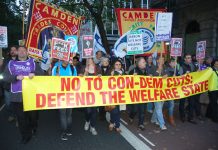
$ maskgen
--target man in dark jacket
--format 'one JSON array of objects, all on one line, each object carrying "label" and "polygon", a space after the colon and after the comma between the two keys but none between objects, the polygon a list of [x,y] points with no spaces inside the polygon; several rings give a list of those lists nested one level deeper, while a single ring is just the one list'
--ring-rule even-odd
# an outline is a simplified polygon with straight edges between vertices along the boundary
[{"label": "man in dark jacket", "polygon": [[32,134],[36,132],[38,116],[36,111],[32,111],[26,112],[23,111],[22,88],[22,80],[23,80],[25,76],[27,76],[31,79],[36,75],[41,75],[44,73],[43,72],[38,64],[34,62],[34,60],[30,58],[28,58],[27,53],[27,48],[22,46],[18,48],[18,55],[16,59],[17,60],[13,60],[9,61],[8,65],[5,69],[3,76],[4,76],[4,81],[10,83],[11,83],[11,97],[10,95],[11,100],[11,104],[14,111],[17,117],[20,132],[22,136],[21,144],[25,144],[31,140]]},{"label": "man in dark jacket", "polygon": [[[138,127],[140,130],[144,130],[145,129],[144,124],[144,119],[145,107],[146,109],[145,104],[133,104],[135,105],[130,105],[131,110],[129,115],[129,119],[130,123],[132,123],[134,118],[136,114],[137,112],[138,114],[139,123],[138,121]],[[145,76],[147,75],[146,68],[146,62],[144,58],[143,57],[139,57],[137,60],[136,67],[135,69],[131,70],[129,74],[132,75],[140,75]]]},{"label": "man in dark jacket", "polygon": [[[181,66],[179,72],[180,75],[183,75],[189,73],[194,72],[196,71],[196,67],[194,65],[192,61],[192,58],[190,54],[185,54],[184,57],[184,62]],[[196,124],[196,123],[193,118],[194,113],[195,97],[193,96],[191,96],[187,98],[188,102],[188,121],[191,123]],[[186,98],[182,99],[180,99],[179,109],[181,121],[184,122],[185,120],[185,106]]]},{"label": "man in dark jacket", "polygon": [[[4,82],[4,81],[0,83],[2,84],[4,91],[4,98],[6,106],[7,111],[9,114],[8,121],[10,122],[14,120],[15,118],[15,116],[13,112],[12,108],[10,104],[10,83]],[[10,48],[9,57],[3,60],[3,63],[0,70],[1,70],[1,74],[4,71],[8,64],[10,60],[15,60],[17,56],[17,47],[15,46],[13,46]]]}]

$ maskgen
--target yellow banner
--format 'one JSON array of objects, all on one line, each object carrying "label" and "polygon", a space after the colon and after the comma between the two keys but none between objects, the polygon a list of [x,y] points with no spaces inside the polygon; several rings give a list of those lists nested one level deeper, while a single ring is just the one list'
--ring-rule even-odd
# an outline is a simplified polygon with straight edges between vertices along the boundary
[{"label": "yellow banner", "polygon": [[151,54],[157,51],[158,52],[160,53],[161,51],[165,52],[166,48],[164,44],[164,42],[160,42],[156,43],[155,40],[155,19],[156,13],[167,11],[164,9],[146,9],[136,8],[132,9],[126,8],[117,8],[116,10],[116,14],[120,35],[123,35],[129,31],[133,30],[137,30],[143,33],[143,45],[144,53],[149,54]]},{"label": "yellow banner", "polygon": [[154,102],[179,99],[200,93],[205,92],[209,90],[216,90],[218,85],[218,80],[216,75],[215,77],[212,69],[208,69],[203,71],[187,74],[182,76],[165,78],[160,77],[138,76],[118,76],[96,77],[69,77],[47,76],[38,76],[32,79],[26,78],[22,81],[23,92],[24,111],[49,109],[68,108],[92,107],[109,105],[132,104]]}]

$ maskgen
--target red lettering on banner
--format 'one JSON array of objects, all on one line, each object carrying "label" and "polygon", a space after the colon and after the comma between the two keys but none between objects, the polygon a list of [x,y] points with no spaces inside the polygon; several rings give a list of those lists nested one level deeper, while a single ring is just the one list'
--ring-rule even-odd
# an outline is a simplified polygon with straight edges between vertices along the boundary
[{"label": "red lettering on banner", "polygon": [[125,79],[122,77],[118,77],[117,80],[117,87],[120,89],[124,89],[125,87]]},{"label": "red lettering on banner", "polygon": [[142,102],[144,102],[148,101],[147,95],[147,91],[146,90],[142,90],[141,93],[141,98]]},{"label": "red lettering on banner", "polygon": [[64,99],[65,93],[57,93],[57,106],[60,107],[61,106],[61,102],[65,100]]},{"label": "red lettering on banner", "polygon": [[183,91],[185,96],[189,96],[190,94],[189,90],[187,90],[186,86],[182,86],[182,91]]},{"label": "red lettering on banner", "polygon": [[89,107],[89,105],[94,105],[95,103],[95,98],[94,93],[90,92],[87,92],[86,95],[86,103]]},{"label": "red lettering on banner", "polygon": [[[66,91],[64,90],[69,91],[70,91],[70,78],[61,78],[61,91]],[[66,80],[67,80],[67,81],[66,82]]]},{"label": "red lettering on banner", "polygon": [[80,79],[75,77],[76,78],[61,78],[61,91],[68,91],[73,90],[71,91],[76,91],[80,90]]},{"label": "red lettering on banner", "polygon": [[107,92],[103,91],[104,92],[99,92],[99,93],[102,97],[103,104],[106,104],[107,102],[107,97],[106,99]]},{"label": "red lettering on banner", "polygon": [[129,89],[133,89],[134,87],[134,78],[132,77],[126,77],[126,88]]},{"label": "red lettering on banner", "polygon": [[140,90],[130,90],[129,93],[131,101],[131,102],[135,103],[133,102],[139,102],[140,98],[139,95],[140,97]]},{"label": "red lettering on banner", "polygon": [[66,105],[69,107],[73,107],[74,105],[74,103],[72,103],[74,99],[73,94],[74,93],[66,93]]},{"label": "red lettering on banner", "polygon": [[191,83],[192,82],[192,78],[188,73],[185,77],[186,82],[185,83],[186,85]]},{"label": "red lettering on banner", "polygon": [[162,90],[158,91],[160,92],[160,100],[167,100],[167,98],[165,94]]},{"label": "red lettering on banner", "polygon": [[45,107],[46,103],[46,96],[43,94],[36,94],[36,108],[41,108]]},{"label": "red lettering on banner", "polygon": [[163,86],[163,82],[162,78],[154,78],[146,77],[146,78],[144,77],[140,77],[140,88],[162,88]]},{"label": "red lettering on banner", "polygon": [[104,92],[100,92],[100,94],[102,97],[101,96],[103,103],[104,104],[125,104],[125,91],[103,91]]},{"label": "red lettering on banner", "polygon": [[174,98],[180,98],[180,96],[177,90],[177,88],[172,88],[172,92],[174,96]]},{"label": "red lettering on banner", "polygon": [[[93,92],[82,92],[80,93],[48,93],[47,95],[43,94],[36,94],[36,108],[44,108],[42,107],[56,108],[54,107],[61,108],[78,107],[83,106],[81,107],[95,105],[95,96]],[[124,91],[118,94],[120,99],[123,100],[124,92]],[[122,100],[121,103],[123,103]]]},{"label": "red lettering on banner", "polygon": [[102,79],[100,78],[95,78],[94,81],[94,86],[95,90],[101,90],[103,85],[102,84]]},{"label": "red lettering on banner", "polygon": [[152,98],[150,89],[148,89],[148,100],[151,101],[155,100],[155,97],[154,99],[155,96],[155,92],[154,94],[154,98],[153,96]]},{"label": "red lettering on banner", "polygon": [[167,99],[172,99],[173,97],[173,93],[172,95],[171,89],[165,89],[165,91]]},{"label": "red lettering on banner", "polygon": [[87,80],[88,85],[86,86],[88,86],[88,90],[92,90],[91,87],[93,79],[94,78],[85,78],[86,82]]},{"label": "red lettering on banner", "polygon": [[118,100],[120,101],[117,101],[121,104],[125,104],[125,98],[124,100],[125,95],[124,97],[125,91],[119,91],[118,94]]},{"label": "red lettering on banner", "polygon": [[[116,81],[115,77],[109,77],[108,80],[108,87],[110,90],[114,90],[116,88],[116,84],[115,86],[116,83]],[[115,85],[114,83],[115,82]]]},{"label": "red lettering on banner", "polygon": [[56,99],[55,96],[56,96],[55,93],[49,93],[48,96],[48,107],[56,107],[56,104],[54,103]]}]

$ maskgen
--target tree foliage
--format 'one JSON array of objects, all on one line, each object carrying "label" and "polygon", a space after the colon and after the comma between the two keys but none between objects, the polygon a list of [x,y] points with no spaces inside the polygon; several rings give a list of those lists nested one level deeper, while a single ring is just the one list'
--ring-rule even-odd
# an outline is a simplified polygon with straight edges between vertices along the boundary
[{"label": "tree foliage", "polygon": [[9,46],[12,45],[16,45],[18,44],[18,40],[22,38],[22,14],[20,9],[19,6],[16,5],[15,0],[12,0],[8,1],[4,0],[0,2],[0,16],[1,20],[0,25],[3,26],[7,26],[8,28],[8,36]]}]

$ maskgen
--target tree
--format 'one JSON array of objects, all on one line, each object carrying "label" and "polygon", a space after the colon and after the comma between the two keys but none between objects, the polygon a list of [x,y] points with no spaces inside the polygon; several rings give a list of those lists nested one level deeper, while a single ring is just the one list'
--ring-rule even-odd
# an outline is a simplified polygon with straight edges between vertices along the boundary
[{"label": "tree", "polygon": [[75,2],[75,0],[66,0],[60,3],[59,4],[58,0],[54,0],[53,2],[68,10],[73,12],[81,16],[84,16],[89,19],[94,21],[98,27],[99,31],[100,34],[102,39],[102,43],[108,54],[110,54],[110,50],[107,38],[105,27],[105,21],[106,19],[112,21],[110,22],[114,22],[116,19],[114,13],[113,14],[110,12],[114,11],[115,8],[123,8],[125,2],[132,2],[134,8],[135,7],[139,7],[140,5],[141,0],[96,0],[82,0],[79,2]]},{"label": "tree", "polygon": [[9,1],[5,0],[0,2],[0,15],[1,21],[0,25],[3,26],[7,26],[8,28],[8,38],[9,46],[12,45],[16,45],[18,44],[18,40],[22,38],[22,13],[19,7],[19,6],[16,5],[15,0],[13,0]]}]

